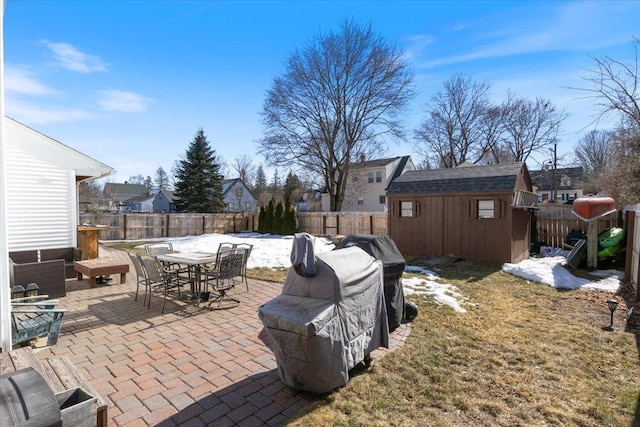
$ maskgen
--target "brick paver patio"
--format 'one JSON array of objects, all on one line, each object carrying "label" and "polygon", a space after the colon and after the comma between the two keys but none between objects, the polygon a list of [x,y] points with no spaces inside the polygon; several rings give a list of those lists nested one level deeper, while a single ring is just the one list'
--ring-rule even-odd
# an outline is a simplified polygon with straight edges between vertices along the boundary
[{"label": "brick paver patio", "polygon": [[[149,310],[143,306],[141,297],[134,301],[136,275],[132,265],[125,284],[119,284],[118,276],[110,284],[89,288],[89,281],[67,280],[67,297],[60,298],[60,305],[70,310],[64,317],[62,332],[57,345],[38,350],[38,357],[68,356],[102,396],[109,402],[109,423],[114,426],[177,425],[200,426],[213,425],[217,426],[238,425],[243,426],[280,425],[312,400],[314,395],[289,388],[280,381],[274,356],[268,346],[257,311],[260,305],[280,294],[282,285],[249,279],[249,293],[243,285],[233,290],[233,296],[242,302],[232,309],[214,310],[203,304],[199,309],[190,302],[168,298],[165,313],[161,315],[162,297],[155,293]],[[410,325],[401,325],[392,335],[391,349],[401,346],[410,332]],[[100,247],[100,257],[129,261],[125,252]],[[371,355],[375,358],[383,356],[386,350],[377,350]]]}]

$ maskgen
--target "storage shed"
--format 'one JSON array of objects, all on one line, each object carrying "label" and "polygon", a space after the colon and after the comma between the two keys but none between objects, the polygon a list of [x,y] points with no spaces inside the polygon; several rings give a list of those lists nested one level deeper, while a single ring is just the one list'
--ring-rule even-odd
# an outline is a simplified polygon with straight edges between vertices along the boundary
[{"label": "storage shed", "polygon": [[496,262],[518,262],[529,256],[531,229],[531,218],[537,206],[537,195],[532,192],[531,179],[525,162],[483,166],[460,166],[453,168],[409,171],[397,178],[388,188],[387,195],[389,202],[389,233],[404,256],[454,256],[469,260]]}]

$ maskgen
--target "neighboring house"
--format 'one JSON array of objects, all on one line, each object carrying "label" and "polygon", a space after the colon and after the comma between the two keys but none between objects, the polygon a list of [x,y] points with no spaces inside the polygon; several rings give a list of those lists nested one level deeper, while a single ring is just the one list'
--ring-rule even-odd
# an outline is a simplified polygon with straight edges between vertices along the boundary
[{"label": "neighboring house", "polygon": [[[406,156],[382,159],[368,160],[362,155],[360,160],[350,165],[350,171],[343,201],[341,211],[362,212],[387,212],[387,205],[386,191],[392,181],[406,172],[416,170],[410,155]],[[330,206],[328,194],[324,193],[323,198],[323,211],[330,211]]]},{"label": "neighboring house", "polygon": [[539,196],[539,203],[550,201],[554,201],[553,194],[555,190],[557,203],[572,203],[574,200],[583,196],[583,167],[574,167],[572,168],[562,168],[532,171],[530,172],[534,190]]},{"label": "neighboring house", "polygon": [[257,209],[258,200],[244,182],[239,178],[234,179],[227,179],[223,180],[223,194],[227,212],[246,212],[255,213]]},{"label": "neighboring house", "polygon": [[142,184],[116,183],[106,183],[104,187],[104,195],[110,202],[109,210],[117,212],[130,212],[132,209],[132,202],[142,200],[148,197],[149,193],[147,187]]},{"label": "neighboring house", "polygon": [[532,192],[531,179],[525,163],[462,167],[442,169],[409,171],[392,182],[387,193],[389,201],[389,233],[404,256],[452,256],[470,260],[497,262],[519,262],[529,256],[531,229],[531,218],[537,202],[537,195]]},{"label": "neighboring house", "polygon": [[155,199],[155,195],[151,196],[147,195],[148,196],[143,196],[138,198],[134,198],[129,200],[125,202],[128,207],[128,211],[134,213],[149,213],[153,212],[153,202]]},{"label": "neighboring house", "polygon": [[7,227],[8,231],[7,238],[8,251],[71,247],[77,247],[78,206],[77,197],[77,183],[102,178],[114,173],[114,169],[79,152],[6,116],[5,123],[5,154]]},{"label": "neighboring house", "polygon": [[176,212],[176,209],[174,201],[174,196],[173,192],[165,189],[161,189],[155,196],[153,200],[152,206],[152,211],[155,213],[172,213]]}]

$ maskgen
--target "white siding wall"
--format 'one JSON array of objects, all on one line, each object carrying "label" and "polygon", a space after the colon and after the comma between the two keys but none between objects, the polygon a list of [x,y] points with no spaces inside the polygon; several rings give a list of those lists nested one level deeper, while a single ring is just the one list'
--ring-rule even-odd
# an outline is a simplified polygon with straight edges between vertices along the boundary
[{"label": "white siding wall", "polygon": [[9,251],[76,246],[77,211],[75,177],[74,172],[48,164],[36,157],[26,144],[19,148],[9,143],[6,147],[7,163],[7,184],[6,199],[7,205],[8,247]]}]

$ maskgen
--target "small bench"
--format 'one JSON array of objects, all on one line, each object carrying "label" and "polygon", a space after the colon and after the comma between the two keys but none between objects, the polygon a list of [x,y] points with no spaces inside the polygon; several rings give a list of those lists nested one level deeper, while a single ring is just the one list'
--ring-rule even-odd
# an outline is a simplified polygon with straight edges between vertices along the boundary
[{"label": "small bench", "polygon": [[83,376],[72,363],[68,357],[51,358],[39,360],[30,347],[24,347],[12,351],[0,353],[0,375],[10,373],[30,367],[36,370],[46,381],[54,393],[58,393],[80,387],[97,399],[97,406],[96,425],[99,427],[106,427],[108,420],[107,414],[108,404],[97,392],[93,387]]},{"label": "small bench", "polygon": [[91,259],[93,260],[76,261],[74,264],[74,268],[77,273],[77,279],[82,280],[83,274],[90,278],[90,287],[92,288],[96,286],[96,278],[99,276],[107,276],[113,274],[120,274],[120,284],[125,283],[126,279],[126,273],[129,272],[129,264],[121,261],[106,259]]},{"label": "small bench", "polygon": [[21,298],[12,300],[11,304],[12,338],[13,344],[20,344],[38,338],[47,336],[47,346],[56,345],[62,324],[63,315],[68,309],[59,309],[55,308],[58,302],[57,300],[47,300],[47,295],[43,295],[33,298]]}]

